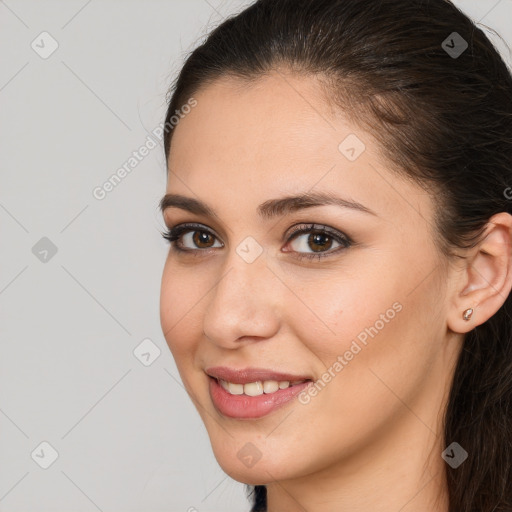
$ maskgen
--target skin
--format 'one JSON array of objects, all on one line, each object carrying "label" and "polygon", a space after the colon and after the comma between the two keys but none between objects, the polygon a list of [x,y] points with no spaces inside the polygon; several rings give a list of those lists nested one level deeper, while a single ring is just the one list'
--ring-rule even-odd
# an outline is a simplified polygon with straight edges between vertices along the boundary
[{"label": "skin", "polygon": [[[487,320],[502,305],[512,286],[510,247],[512,217],[504,213],[494,216],[482,244],[465,253],[466,259],[449,262],[434,245],[433,199],[422,188],[399,178],[381,154],[377,142],[338,111],[329,108],[316,79],[276,70],[249,86],[232,77],[220,79],[194,94],[198,104],[174,129],[169,164],[167,192],[200,199],[216,211],[218,217],[199,216],[171,206],[162,213],[168,228],[188,222],[199,223],[214,236],[193,242],[192,233],[181,237],[183,245],[197,254],[169,251],[161,281],[161,325],[183,382],[206,427],[216,459],[224,471],[239,482],[268,485],[268,512],[305,510],[319,512],[337,510],[395,512],[448,511],[442,418],[464,333]],[[364,329],[370,327],[397,302],[403,307],[344,367],[307,405],[296,400],[260,419],[242,420],[225,417],[216,410],[208,394],[209,379],[203,370],[209,366],[260,367],[321,378]],[[271,219],[259,218],[256,207],[267,200],[310,191],[335,191],[338,196],[358,202],[374,211],[376,215],[332,205],[312,207]],[[334,238],[323,239],[325,259],[299,260],[296,253],[311,254],[322,251],[302,233],[287,242],[291,226],[313,222],[351,236],[355,244],[342,250]],[[356,134],[367,148],[353,163],[337,149],[348,134]],[[236,253],[237,246],[250,235],[264,250],[254,262],[248,263]],[[262,457],[250,468],[236,454],[248,442],[257,447]],[[470,322],[462,320],[462,312],[471,306],[476,309]]]}]

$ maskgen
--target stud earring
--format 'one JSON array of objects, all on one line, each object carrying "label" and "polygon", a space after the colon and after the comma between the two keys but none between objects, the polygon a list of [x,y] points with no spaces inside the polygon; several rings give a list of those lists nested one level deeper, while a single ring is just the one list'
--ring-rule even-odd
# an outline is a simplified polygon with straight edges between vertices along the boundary
[{"label": "stud earring", "polygon": [[467,309],[466,309],[463,314],[463,318],[465,321],[469,321],[473,313],[473,309],[471,308]]}]

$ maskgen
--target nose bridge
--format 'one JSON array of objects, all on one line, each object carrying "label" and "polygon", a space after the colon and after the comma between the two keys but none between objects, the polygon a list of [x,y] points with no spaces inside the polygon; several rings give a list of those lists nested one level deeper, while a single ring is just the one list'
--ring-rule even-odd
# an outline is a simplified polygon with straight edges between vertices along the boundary
[{"label": "nose bridge", "polygon": [[267,267],[265,253],[262,249],[256,253],[257,247],[251,240],[247,240],[232,249],[225,262],[219,275],[219,279],[211,292],[207,308],[204,317],[203,331],[212,342],[229,346],[241,337],[271,337],[277,328],[275,284],[268,282],[277,280]]}]

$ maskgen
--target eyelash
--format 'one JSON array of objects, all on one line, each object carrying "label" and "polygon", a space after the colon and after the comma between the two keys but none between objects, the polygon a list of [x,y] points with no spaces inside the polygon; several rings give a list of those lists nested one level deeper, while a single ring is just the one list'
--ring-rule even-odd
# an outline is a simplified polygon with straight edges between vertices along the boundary
[{"label": "eyelash", "polygon": [[[305,258],[311,260],[315,258],[321,259],[338,253],[352,246],[354,243],[350,237],[336,230],[331,230],[326,226],[315,224],[300,224],[293,229],[286,242],[287,244],[297,237],[301,234],[312,232],[316,234],[324,234],[342,245],[332,251],[327,251],[316,253],[304,253],[298,252],[296,257],[300,260]],[[184,249],[180,247],[175,242],[180,240],[183,235],[189,232],[201,232],[206,233],[215,238],[217,237],[202,225],[196,224],[183,224],[174,227],[162,233],[162,237],[170,243],[172,250],[183,253],[191,253],[197,256],[199,252],[204,252],[208,249]]]}]

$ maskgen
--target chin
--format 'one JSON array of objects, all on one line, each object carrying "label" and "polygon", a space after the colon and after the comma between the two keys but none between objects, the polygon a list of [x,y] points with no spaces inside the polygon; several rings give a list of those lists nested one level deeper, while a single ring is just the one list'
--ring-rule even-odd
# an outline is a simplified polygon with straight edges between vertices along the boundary
[{"label": "chin", "polygon": [[257,469],[255,467],[251,468],[235,468],[230,464],[229,466],[221,465],[223,471],[227,474],[234,480],[243,484],[254,485],[265,485],[273,481],[278,480],[286,479],[288,476],[277,475],[270,469],[268,472],[264,466]]},{"label": "chin", "polygon": [[269,459],[262,458],[252,465],[247,465],[239,458],[237,454],[228,453],[218,454],[214,452],[217,461],[223,471],[233,479],[241,483],[252,485],[264,485],[277,480],[286,480],[294,477],[287,466],[279,461],[274,455]]}]

